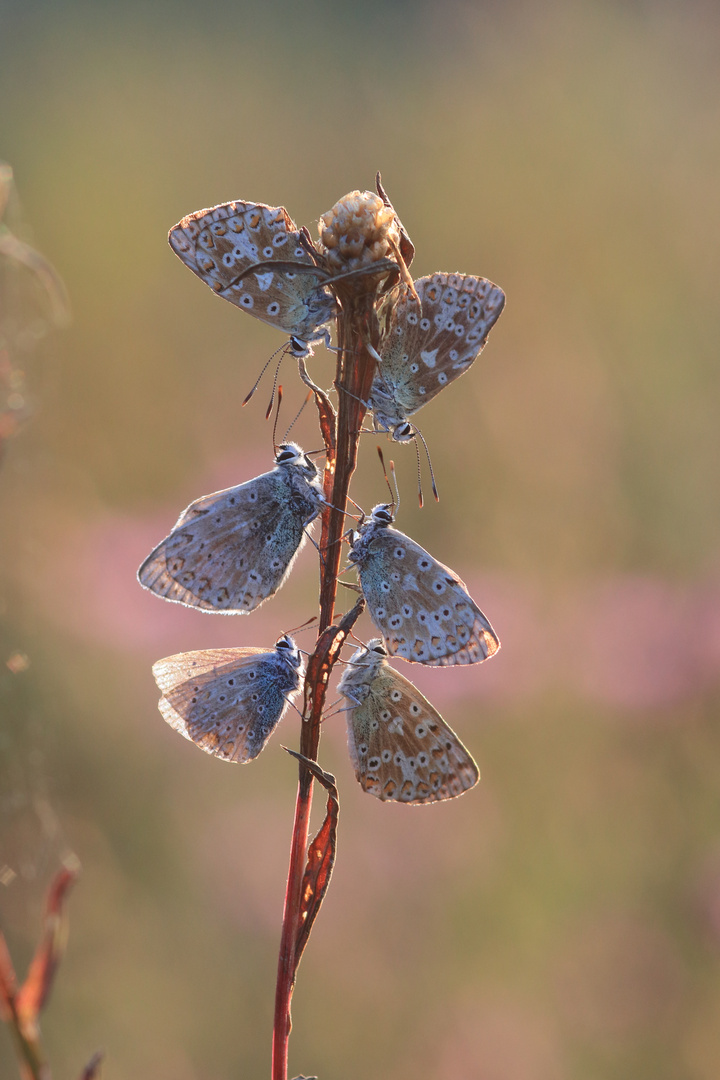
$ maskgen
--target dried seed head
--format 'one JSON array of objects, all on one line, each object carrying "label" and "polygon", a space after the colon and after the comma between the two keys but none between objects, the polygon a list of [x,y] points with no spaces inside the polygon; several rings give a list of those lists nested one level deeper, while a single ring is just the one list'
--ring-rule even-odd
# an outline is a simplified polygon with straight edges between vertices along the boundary
[{"label": "dried seed head", "polygon": [[319,226],[321,244],[331,272],[340,273],[369,266],[383,258],[394,258],[399,248],[400,232],[394,210],[384,204],[381,198],[370,192],[353,191],[339,200],[331,210],[321,216]]}]

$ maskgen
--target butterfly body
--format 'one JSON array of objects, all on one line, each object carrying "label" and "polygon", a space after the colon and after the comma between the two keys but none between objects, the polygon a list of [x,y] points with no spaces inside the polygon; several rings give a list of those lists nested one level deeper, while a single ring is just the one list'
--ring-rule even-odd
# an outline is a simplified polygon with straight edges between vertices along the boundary
[{"label": "butterfly body", "polygon": [[[335,316],[336,304],[330,291],[321,284],[328,274],[317,267],[309,245],[284,208],[239,201],[233,201],[187,215],[169,231],[169,243],[181,260],[216,293],[260,320],[278,328],[290,335],[290,351],[297,356],[306,356],[312,353],[311,344],[318,341],[330,342],[326,324]],[[293,263],[304,269],[263,265],[271,262]]]},{"label": "butterfly body", "polygon": [[295,444],[283,444],[277,451],[275,468],[243,484],[197,499],[182,513],[171,533],[153,550],[137,572],[141,584],[163,598],[202,610],[229,614],[250,612],[275,593],[287,578],[294,560],[304,541],[306,528],[317,516],[325,504],[316,467]]},{"label": "butterfly body", "polygon": [[494,654],[499,649],[499,640],[488,620],[473,601],[461,579],[413,540],[392,527],[393,511],[390,504],[380,504],[374,508],[369,519],[353,534],[349,559],[357,567],[361,588],[373,621],[383,635],[387,651],[408,661],[434,666],[477,663]]},{"label": "butterfly body", "polygon": [[369,397],[376,430],[389,432],[395,441],[408,442],[416,436],[408,419],[447,385],[458,378],[469,368],[484,346],[490,330],[501,314],[505,299],[503,291],[487,279],[466,275],[438,273],[413,282],[420,300],[420,310],[407,285],[403,283],[388,298],[385,314],[386,329],[379,348],[380,363],[375,374]]},{"label": "butterfly body", "polygon": [[382,800],[419,804],[452,798],[473,787],[479,778],[478,769],[470,754],[435,709],[411,682],[394,670],[388,663],[387,653],[379,639],[374,639],[354,653],[343,674],[338,688],[348,701],[348,745],[356,776],[364,790]]},{"label": "butterfly body", "polygon": [[302,680],[302,658],[292,638],[285,634],[270,651],[253,648],[217,649],[178,654],[159,661],[153,665],[153,673],[162,695],[159,708],[165,720],[175,729],[206,752],[224,760],[243,763],[252,760],[259,754],[281,718],[291,697],[300,689]]}]

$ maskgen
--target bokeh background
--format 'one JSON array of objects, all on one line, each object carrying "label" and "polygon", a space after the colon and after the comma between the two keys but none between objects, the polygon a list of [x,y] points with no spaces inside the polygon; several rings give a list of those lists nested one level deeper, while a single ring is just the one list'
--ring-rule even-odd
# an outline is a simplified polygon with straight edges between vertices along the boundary
[{"label": "bokeh background", "polygon": [[[236,197],[281,205],[308,227],[347,190],[372,187],[377,168],[417,248],[414,275],[458,270],[486,275],[503,286],[509,302],[478,364],[421,414],[442,500],[416,509],[413,449],[394,446],[403,500],[398,524],[461,574],[503,638],[502,653],[479,669],[411,673],[478,758],[483,781],[460,801],[421,809],[381,805],[358,789],[347,758],[343,716],[327,720],[320,761],[338,776],[342,802],[337,870],[298,976],[291,1047],[291,1074],[402,1080],[713,1080],[720,1071],[720,741],[716,711],[720,657],[718,270],[720,130],[717,5],[699,2],[356,2],[4,2],[0,8],[0,156],[14,166],[16,186],[4,222],[51,260],[67,285],[75,321],[60,332],[29,272],[2,260],[3,406],[28,422],[6,445],[0,468],[0,826],[0,914],[19,968],[30,958],[46,887],[62,856],[75,851],[85,871],[71,898],[71,943],[43,1026],[56,1077],[74,1077],[95,1048],[105,1047],[107,1080],[216,1080],[268,1076],[275,968],[297,770],[279,746],[299,741],[295,713],[251,767],[230,767],[199,752],[162,723],[150,663],[175,651],[232,644],[264,645],[316,612],[317,563],[308,547],[283,592],[250,618],[214,618],[159,601],[136,585],[135,568],[191,499],[269,468],[272,435],[263,418],[269,383],[244,411],[239,404],[281,336],[215,297],[169,251],[165,233],[185,213]],[[370,437],[353,492],[366,508],[386,496]],[[290,361],[283,369],[288,419],[304,397]],[[8,1033],[0,1033],[0,1076],[16,1076]],[[329,386],[334,359],[319,349],[310,369]],[[319,445],[310,410],[295,429],[306,448]]]}]

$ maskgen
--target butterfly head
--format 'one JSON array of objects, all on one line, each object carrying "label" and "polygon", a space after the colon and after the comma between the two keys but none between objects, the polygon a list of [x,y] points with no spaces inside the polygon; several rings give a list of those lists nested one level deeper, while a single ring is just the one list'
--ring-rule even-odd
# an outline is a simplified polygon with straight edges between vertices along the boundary
[{"label": "butterfly head", "polygon": [[358,703],[366,698],[379,667],[387,660],[388,655],[381,638],[375,638],[356,649],[350,659],[338,685],[339,692],[345,694],[349,699]]},{"label": "butterfly head", "polygon": [[294,358],[303,359],[308,358],[313,353],[309,343],[291,334],[288,345],[288,351]]},{"label": "butterfly head", "polygon": [[300,669],[302,665],[302,656],[294,641],[289,635],[285,634],[275,643],[275,648],[278,655],[295,670]]},{"label": "butterfly head", "polygon": [[375,505],[368,519],[362,523],[359,529],[352,534],[351,543],[351,549],[348,558],[351,563],[362,564],[368,552],[370,544],[377,530],[386,528],[392,524],[394,519],[395,504],[391,503]]},{"label": "butterfly head", "polygon": [[291,443],[278,445],[275,460],[276,465],[286,467],[297,467],[311,480],[317,478],[318,474],[316,466],[305,454],[297,444]]},{"label": "butterfly head", "polygon": [[292,357],[299,359],[305,359],[314,355],[312,344],[320,342],[324,343],[326,347],[330,347],[330,335],[326,325],[316,328],[315,332],[306,339],[302,338],[297,335],[291,335],[287,346],[287,350]]},{"label": "butterfly head", "polygon": [[381,659],[387,659],[388,654],[381,638],[373,638],[361,649],[357,650],[350,663],[362,664],[369,667],[375,666]]},{"label": "butterfly head", "polygon": [[377,504],[372,510],[370,517],[370,524],[377,526],[386,527],[392,524],[394,520],[395,503]]}]

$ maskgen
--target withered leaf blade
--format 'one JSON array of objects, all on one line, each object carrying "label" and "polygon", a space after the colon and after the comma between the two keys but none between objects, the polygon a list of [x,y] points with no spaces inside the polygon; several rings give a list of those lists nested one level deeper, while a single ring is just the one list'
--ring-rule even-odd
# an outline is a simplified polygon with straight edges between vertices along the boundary
[{"label": "withered leaf blade", "polygon": [[335,412],[332,405],[324,391],[314,383],[309,374],[303,359],[298,357],[298,367],[301,378],[306,385],[310,388],[314,395],[318,411],[321,431],[325,447],[329,450],[335,451],[335,432],[334,428]]},{"label": "withered leaf blade", "polygon": [[365,607],[365,600],[361,595],[352,609],[343,616],[337,624],[332,624],[325,629],[319,637],[314,651],[308,662],[304,687],[305,697],[305,714],[315,706],[316,688],[321,692],[323,701],[331,670],[349,633]]},{"label": "withered leaf blade", "polygon": [[96,1051],[93,1055],[84,1068],[78,1080],[97,1080],[100,1074],[100,1069],[104,1056],[104,1051]]},{"label": "withered leaf blade", "polygon": [[16,978],[13,964],[9,952],[4,935],[0,931],[0,1020],[11,1022],[14,1016],[16,989]]},{"label": "withered leaf blade", "polygon": [[64,905],[67,892],[78,876],[79,868],[67,866],[59,871],[51,885],[48,894],[43,933],[30,965],[28,974],[16,997],[16,1007],[18,1015],[23,1025],[35,1023],[49,996],[57,969],[63,954],[67,937],[64,913]]},{"label": "withered leaf blade", "polygon": [[334,776],[321,769],[319,765],[303,755],[286,748],[289,753],[304,765],[327,791],[328,797],[324,822],[308,848],[306,867],[303,877],[293,973],[293,980],[314,922],[328,888],[336,856],[336,839],[339,805],[337,788]]},{"label": "withered leaf blade", "polygon": [[407,233],[382,185],[380,172],[378,171],[376,175],[376,188],[379,196],[387,207],[394,211],[400,232],[400,252],[407,268],[409,267],[415,255],[415,248]]}]

